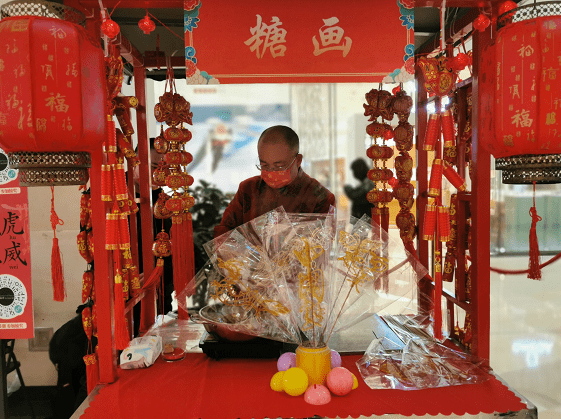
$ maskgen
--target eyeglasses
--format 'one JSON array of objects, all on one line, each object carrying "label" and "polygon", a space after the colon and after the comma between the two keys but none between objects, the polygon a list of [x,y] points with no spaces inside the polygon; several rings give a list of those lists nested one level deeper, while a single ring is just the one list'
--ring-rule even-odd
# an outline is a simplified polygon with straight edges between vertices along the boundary
[{"label": "eyeglasses", "polygon": [[277,171],[283,171],[289,169],[297,158],[298,154],[297,153],[291,163],[285,166],[274,166],[270,167],[266,165],[264,165],[256,164],[257,169],[261,171],[263,170],[268,171],[276,172]]}]

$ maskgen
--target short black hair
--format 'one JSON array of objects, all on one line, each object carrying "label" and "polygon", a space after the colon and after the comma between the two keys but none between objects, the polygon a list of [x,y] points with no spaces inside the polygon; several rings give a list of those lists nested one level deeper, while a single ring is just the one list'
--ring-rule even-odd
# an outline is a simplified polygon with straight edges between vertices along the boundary
[{"label": "short black hair", "polygon": [[259,142],[266,134],[280,134],[289,148],[299,153],[299,138],[295,131],[289,127],[281,125],[277,125],[268,128],[263,131],[259,138]]},{"label": "short black hair", "polygon": [[357,158],[351,163],[350,167],[358,179],[362,180],[367,177],[367,174],[369,170],[368,164],[366,162],[363,158]]}]

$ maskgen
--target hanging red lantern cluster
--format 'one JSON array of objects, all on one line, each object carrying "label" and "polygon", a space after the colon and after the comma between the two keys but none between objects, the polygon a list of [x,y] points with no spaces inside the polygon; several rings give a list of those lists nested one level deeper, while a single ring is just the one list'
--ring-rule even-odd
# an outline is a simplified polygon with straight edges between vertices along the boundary
[{"label": "hanging red lantern cluster", "polygon": [[[368,177],[376,183],[376,188],[367,193],[367,200],[375,205],[372,211],[372,221],[387,231],[389,227],[389,212],[388,203],[392,200],[391,192],[387,190],[388,181],[392,177],[386,166],[386,161],[393,156],[393,150],[385,144],[388,139],[393,138],[393,131],[391,126],[383,120],[392,121],[394,114],[392,104],[394,97],[390,92],[380,89],[381,90],[372,89],[365,96],[367,103],[363,105],[365,110],[364,115],[369,117],[369,121],[374,121],[366,127],[366,131],[372,140],[372,145],[367,149],[366,154],[374,163],[374,168],[368,172]],[[382,117],[382,122],[378,122],[378,117]],[[381,139],[381,144],[378,144],[378,139]]]},{"label": "hanging red lantern cluster", "polygon": [[[163,231],[157,235],[153,248],[154,255],[158,257],[158,266],[148,283],[147,287],[157,286],[163,270],[163,257],[168,256],[171,250],[173,258],[173,279],[176,292],[181,292],[194,275],[194,258],[192,220],[189,210],[195,203],[194,199],[187,191],[194,181],[192,176],[187,173],[186,167],[193,159],[191,154],[185,150],[185,145],[193,138],[191,133],[183,124],[192,125],[192,114],[189,103],[176,91],[173,70],[168,60],[166,91],[160,98],[154,109],[155,119],[162,124],[160,134],[154,141],[154,149],[164,157],[153,173],[153,181],[155,185],[169,187],[173,191],[170,197],[162,191],[154,207],[154,214],[156,218],[163,219],[171,217],[172,221],[171,238],[171,248],[169,244],[169,236]],[[188,313],[180,308],[179,313],[179,318],[188,318]],[[163,123],[169,126],[164,130]]]}]

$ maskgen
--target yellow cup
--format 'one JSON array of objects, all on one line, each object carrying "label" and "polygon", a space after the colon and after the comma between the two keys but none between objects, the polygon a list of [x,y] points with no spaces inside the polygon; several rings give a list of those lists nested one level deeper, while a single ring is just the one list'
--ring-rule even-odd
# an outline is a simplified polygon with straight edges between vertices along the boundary
[{"label": "yellow cup", "polygon": [[309,381],[309,385],[316,384],[325,384],[326,378],[331,369],[331,350],[326,346],[318,348],[311,348],[299,346],[296,350],[296,366],[304,370],[308,376]]}]

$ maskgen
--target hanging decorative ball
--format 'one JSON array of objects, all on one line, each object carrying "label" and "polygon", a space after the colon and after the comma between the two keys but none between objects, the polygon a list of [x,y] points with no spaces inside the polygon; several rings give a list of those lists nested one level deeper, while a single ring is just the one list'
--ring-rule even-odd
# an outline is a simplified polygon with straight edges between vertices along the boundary
[{"label": "hanging decorative ball", "polygon": [[138,25],[140,29],[144,32],[144,34],[148,35],[153,31],[154,31],[156,26],[154,22],[151,19],[147,13],[144,18],[139,21]]},{"label": "hanging decorative ball", "polygon": [[490,19],[485,14],[481,13],[480,13],[478,17],[474,20],[473,25],[474,28],[480,32],[484,32],[486,28],[490,25]]},{"label": "hanging decorative ball", "polygon": [[508,0],[500,4],[498,11],[499,16],[500,16],[518,7],[517,3],[511,0]]},{"label": "hanging decorative ball", "polygon": [[120,31],[120,27],[119,26],[116,22],[109,18],[110,19],[105,19],[101,26],[101,29],[104,34],[105,35],[111,39],[115,37]]}]

